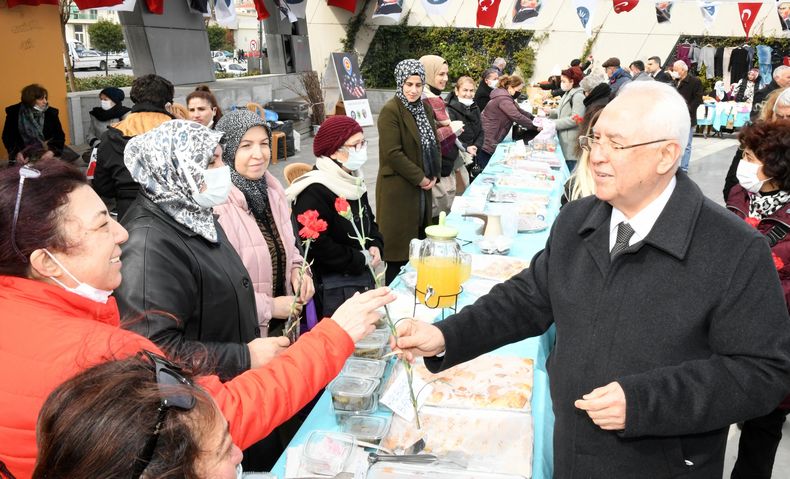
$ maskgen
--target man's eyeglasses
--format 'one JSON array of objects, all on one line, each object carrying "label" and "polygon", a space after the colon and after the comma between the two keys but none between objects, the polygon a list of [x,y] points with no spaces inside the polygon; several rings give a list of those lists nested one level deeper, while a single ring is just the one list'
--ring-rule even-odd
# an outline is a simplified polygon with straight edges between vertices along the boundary
[{"label": "man's eyeglasses", "polygon": [[366,139],[354,145],[348,145],[344,144],[343,147],[349,150],[359,151],[366,148],[368,143]]},{"label": "man's eyeglasses", "polygon": [[625,150],[657,143],[669,140],[667,139],[662,139],[630,145],[620,145],[612,142],[604,143],[592,136],[579,136],[579,144],[582,149],[587,151],[591,151],[593,147],[600,147],[605,146],[613,150]]},{"label": "man's eyeglasses", "polygon": [[190,411],[196,406],[196,400],[194,395],[183,392],[182,386],[193,386],[192,382],[182,374],[181,368],[163,357],[151,352],[143,350],[139,355],[150,360],[154,367],[156,380],[161,394],[161,401],[158,410],[157,421],[153,431],[147,440],[143,450],[135,462],[132,478],[140,478],[151,460],[155,451],[161,429],[169,409],[174,408],[183,411]]},{"label": "man's eyeglasses", "polygon": [[20,177],[14,210],[11,232],[12,246],[15,252],[26,262],[28,262],[27,258],[20,250],[16,242],[16,230],[21,202],[21,198],[23,190],[24,183],[26,179],[35,179],[41,177],[41,172],[38,170],[26,164],[20,168],[19,173]]}]

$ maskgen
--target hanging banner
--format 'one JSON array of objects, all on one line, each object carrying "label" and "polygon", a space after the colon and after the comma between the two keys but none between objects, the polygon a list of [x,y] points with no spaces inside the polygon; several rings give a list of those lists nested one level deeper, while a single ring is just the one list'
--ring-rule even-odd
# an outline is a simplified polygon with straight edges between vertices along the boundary
[{"label": "hanging banner", "polygon": [[597,0],[574,0],[574,4],[576,11],[576,13],[588,37],[592,37],[592,18]]},{"label": "hanging banner", "polygon": [[614,8],[615,13],[620,14],[620,13],[629,12],[635,8],[639,1],[640,0],[613,0]]},{"label": "hanging banner", "polygon": [[699,4],[704,24],[706,29],[710,29],[715,21],[718,11],[719,3],[711,0],[700,0]]},{"label": "hanging banner", "polygon": [[297,18],[301,18],[306,19],[306,4],[307,0],[285,0],[288,5],[290,9]]},{"label": "hanging banner", "polygon": [[372,18],[387,18],[395,22],[399,22],[403,11],[403,0],[377,0],[377,6]]},{"label": "hanging banner", "polygon": [[356,10],[356,0],[327,0],[327,5],[342,8],[354,14]]},{"label": "hanging banner", "polygon": [[325,99],[326,105],[330,109],[335,108],[337,101],[341,101],[346,115],[357,121],[362,126],[374,126],[373,117],[363,80],[358,64],[356,54],[352,53],[331,53],[331,61],[328,68],[335,72],[329,72],[323,77],[327,79]]},{"label": "hanging banner", "polygon": [[216,0],[214,9],[216,22],[222,27],[236,29],[238,26],[238,21],[236,13],[236,8],[233,0]]},{"label": "hanging banner", "polygon": [[257,20],[263,20],[268,19],[270,15],[265,5],[263,0],[253,0],[254,5],[257,12]]},{"label": "hanging banner", "polygon": [[747,38],[749,38],[750,30],[762,5],[762,2],[739,2],[738,5],[742,24]]},{"label": "hanging banner", "polygon": [[670,22],[671,18],[671,10],[674,4],[673,0],[668,2],[656,2],[655,5],[657,21],[659,23],[665,23]]},{"label": "hanging banner", "polygon": [[295,14],[291,11],[290,6],[285,0],[273,0],[275,5],[280,13],[280,19],[283,20],[287,19],[291,23],[297,22],[297,18]]},{"label": "hanging banner", "polygon": [[7,3],[8,8],[11,8],[20,5],[36,6],[43,5],[58,5],[60,0],[8,0]]},{"label": "hanging banner", "polygon": [[477,27],[483,26],[494,27],[497,19],[500,0],[478,0],[478,5],[477,9],[476,22]]},{"label": "hanging banner", "polygon": [[447,11],[449,4],[449,0],[422,0],[422,4],[424,9],[428,15],[435,16],[443,16]]},{"label": "hanging banner", "polygon": [[790,31],[790,1],[777,0],[776,8],[778,14],[781,27],[783,32],[787,32]]},{"label": "hanging banner", "polygon": [[206,15],[209,11],[208,0],[187,0],[187,5],[190,12],[191,13]]},{"label": "hanging banner", "polygon": [[[101,9],[109,7],[114,7],[118,5],[123,3],[123,0],[75,0],[74,2],[79,10],[94,9]],[[15,2],[23,4],[46,3],[48,2]],[[11,1],[8,2],[9,7],[13,6]],[[57,4],[57,1],[52,3]]]},{"label": "hanging banner", "polygon": [[[103,7],[103,9],[114,11],[123,11],[130,12],[134,11],[136,4],[136,0],[123,0],[122,2],[110,7]],[[74,2],[78,4],[81,2]],[[109,2],[103,2],[106,3],[111,3]]]},{"label": "hanging banner", "polygon": [[544,0],[515,0],[512,17],[512,24],[526,27],[534,25],[537,21],[538,16],[543,6]]}]

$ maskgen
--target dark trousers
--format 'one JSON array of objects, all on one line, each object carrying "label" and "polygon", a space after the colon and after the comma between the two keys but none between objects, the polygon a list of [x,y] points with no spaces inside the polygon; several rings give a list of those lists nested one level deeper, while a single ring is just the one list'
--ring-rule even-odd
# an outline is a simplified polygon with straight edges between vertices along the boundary
[{"label": "dark trousers", "polygon": [[737,460],[731,475],[731,479],[770,479],[778,446],[782,438],[782,427],[790,410],[777,409],[765,416],[745,421],[741,433]]}]

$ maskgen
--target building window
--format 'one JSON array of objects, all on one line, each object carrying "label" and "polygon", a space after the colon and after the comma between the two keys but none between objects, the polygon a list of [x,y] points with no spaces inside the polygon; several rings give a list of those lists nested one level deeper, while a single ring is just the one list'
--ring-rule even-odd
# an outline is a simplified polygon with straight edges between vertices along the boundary
[{"label": "building window", "polygon": [[74,39],[78,42],[82,43],[84,46],[85,42],[85,34],[83,25],[79,24],[73,25],[74,29]]}]

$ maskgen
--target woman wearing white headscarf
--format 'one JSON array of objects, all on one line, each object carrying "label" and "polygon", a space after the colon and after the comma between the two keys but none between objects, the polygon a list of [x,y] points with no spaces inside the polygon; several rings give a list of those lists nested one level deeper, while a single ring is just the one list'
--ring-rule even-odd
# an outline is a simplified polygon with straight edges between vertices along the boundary
[{"label": "woman wearing white headscarf", "polygon": [[425,77],[424,67],[417,60],[409,59],[400,62],[395,69],[397,88],[396,95],[385,104],[380,113],[377,125],[379,134],[379,158],[380,164],[376,187],[376,216],[386,247],[383,258],[388,262],[386,278],[388,285],[407,261],[410,239],[424,237],[424,229],[430,223],[432,215],[432,201],[431,190],[440,175],[440,163],[441,157],[438,144],[433,110],[421,101]]},{"label": "woman wearing white headscarf", "polygon": [[279,351],[278,345],[273,343],[284,338],[260,339],[254,293],[247,270],[212,213],[211,208],[226,201],[231,185],[229,167],[222,166],[220,142],[222,134],[191,121],[172,120],[130,140],[125,149],[125,163],[135,181],[141,185],[141,192],[122,220],[130,235],[121,258],[124,281],[115,293],[122,317],[140,319],[130,323],[129,328],[147,337],[174,356],[193,354],[197,351],[206,351],[220,376],[227,379],[266,362]]}]

